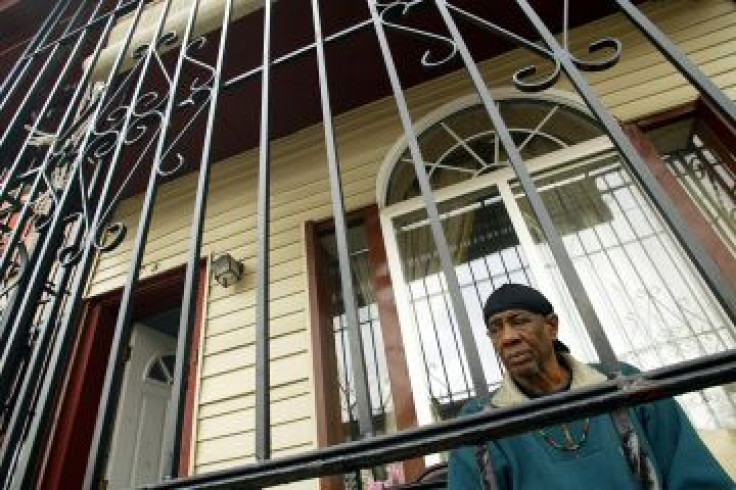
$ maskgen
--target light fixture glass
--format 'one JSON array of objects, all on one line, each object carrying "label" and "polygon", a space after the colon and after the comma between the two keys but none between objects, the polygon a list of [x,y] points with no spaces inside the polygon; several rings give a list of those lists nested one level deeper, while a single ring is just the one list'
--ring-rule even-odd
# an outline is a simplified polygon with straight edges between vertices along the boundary
[{"label": "light fixture glass", "polygon": [[213,260],[212,265],[212,270],[215,280],[224,287],[228,287],[241,279],[244,271],[244,266],[242,262],[236,260],[228,253],[224,253]]}]

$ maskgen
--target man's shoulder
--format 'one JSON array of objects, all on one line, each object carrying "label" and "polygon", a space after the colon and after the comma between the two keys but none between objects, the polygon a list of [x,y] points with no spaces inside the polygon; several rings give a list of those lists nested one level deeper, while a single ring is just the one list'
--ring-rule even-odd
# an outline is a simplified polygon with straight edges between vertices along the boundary
[{"label": "man's shoulder", "polygon": [[489,397],[475,397],[468,400],[463,406],[459,413],[460,416],[469,415],[481,412],[484,408],[489,406]]},{"label": "man's shoulder", "polygon": [[[625,362],[619,362],[620,369],[622,374],[626,376],[641,373],[640,369],[632,365]],[[588,366],[596,370],[610,378],[615,374],[610,372],[603,364],[597,363],[589,363]]]}]

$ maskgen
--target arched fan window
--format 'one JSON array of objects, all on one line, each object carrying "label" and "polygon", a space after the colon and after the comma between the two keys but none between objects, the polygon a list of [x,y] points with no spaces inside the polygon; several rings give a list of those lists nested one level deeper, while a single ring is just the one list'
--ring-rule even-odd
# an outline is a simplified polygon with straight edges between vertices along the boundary
[{"label": "arched fan window", "polygon": [[148,381],[153,381],[170,385],[173,385],[174,378],[175,354],[167,354],[155,358],[149,365],[145,378]]},{"label": "arched fan window", "polygon": [[[418,138],[420,147],[432,188],[437,189],[471,179],[509,165],[507,156],[483,106],[478,104],[448,115],[421,133]],[[501,99],[497,104],[504,120],[523,158],[530,159],[589,140],[604,134],[597,122],[581,110],[557,99],[518,97]],[[387,190],[385,204],[390,205],[420,195],[411,157],[407,148],[399,158],[391,172]]]}]

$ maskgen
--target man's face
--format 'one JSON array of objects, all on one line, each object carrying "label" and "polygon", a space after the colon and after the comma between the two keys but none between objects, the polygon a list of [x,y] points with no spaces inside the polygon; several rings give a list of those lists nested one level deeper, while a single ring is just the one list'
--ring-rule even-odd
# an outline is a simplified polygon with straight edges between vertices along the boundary
[{"label": "man's face", "polygon": [[488,333],[495,349],[512,377],[516,379],[521,378],[529,379],[544,373],[554,360],[554,341],[557,336],[557,316],[553,314],[546,316],[522,310],[508,310],[492,315],[488,321]]}]

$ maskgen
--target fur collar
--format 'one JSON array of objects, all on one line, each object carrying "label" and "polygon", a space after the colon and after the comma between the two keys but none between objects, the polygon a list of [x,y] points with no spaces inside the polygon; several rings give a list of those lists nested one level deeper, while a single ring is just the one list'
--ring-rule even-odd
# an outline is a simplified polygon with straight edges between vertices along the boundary
[{"label": "fur collar", "polygon": [[[600,383],[606,381],[607,377],[602,373],[592,367],[578,361],[568,354],[563,353],[561,356],[562,360],[570,370],[572,375],[572,380],[570,385],[570,389],[575,389]],[[504,378],[499,389],[494,392],[491,397],[490,404],[495,407],[506,407],[519,404],[529,399],[526,396],[518,387],[508,374]]]}]

